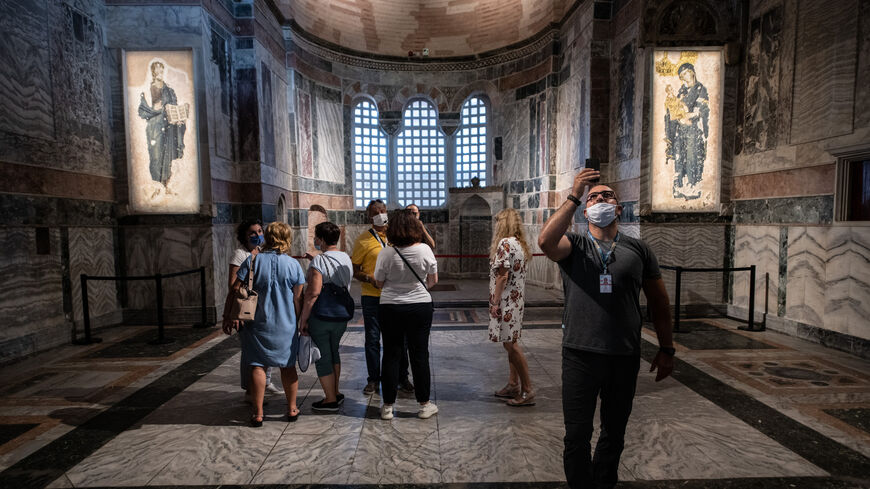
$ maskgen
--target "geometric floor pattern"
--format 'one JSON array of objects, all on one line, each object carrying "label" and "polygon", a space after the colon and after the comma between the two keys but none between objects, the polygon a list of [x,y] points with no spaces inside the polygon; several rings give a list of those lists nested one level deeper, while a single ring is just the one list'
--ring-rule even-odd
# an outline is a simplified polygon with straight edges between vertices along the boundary
[{"label": "geometric floor pattern", "polygon": [[[521,340],[537,390],[536,407],[512,409],[491,394],[507,381],[507,360],[502,346],[487,340],[486,309],[437,309],[430,341],[433,400],[441,409],[435,418],[419,420],[413,398],[399,398],[395,420],[379,419],[380,396],[362,394],[366,374],[361,326],[352,324],[342,341],[342,391],[347,398],[338,414],[319,415],[311,412],[311,403],[323,397],[313,369],[300,376],[300,417],[296,423],[286,423],[284,397],[270,399],[262,429],[248,427],[249,410],[238,387],[238,341],[215,330],[193,333],[182,328],[166,330],[180,343],[162,355],[148,353],[137,343],[147,341],[150,328],[120,327],[101,331],[102,345],[62,347],[0,370],[0,487],[221,487],[225,486],[328,487],[564,487],[562,456],[563,420],[561,406],[561,309],[529,307]],[[774,332],[737,331],[738,323],[725,319],[704,319],[701,325],[677,336],[677,362],[674,376],[656,384],[647,363],[656,350],[654,332],[643,328],[644,356],[620,469],[620,487],[728,488],[743,487],[870,487],[870,436],[867,417],[870,410],[870,362]]]}]

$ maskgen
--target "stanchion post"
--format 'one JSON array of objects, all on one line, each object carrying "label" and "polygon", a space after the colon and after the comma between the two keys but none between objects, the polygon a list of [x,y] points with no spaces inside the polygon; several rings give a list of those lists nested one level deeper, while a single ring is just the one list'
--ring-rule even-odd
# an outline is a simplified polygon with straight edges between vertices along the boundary
[{"label": "stanchion post", "polygon": [[200,322],[193,325],[194,328],[205,328],[212,325],[207,323],[206,291],[206,284],[205,267],[199,267],[200,285],[201,313],[201,317]]},{"label": "stanchion post", "polygon": [[84,339],[73,338],[73,344],[80,345],[88,345],[101,342],[102,338],[93,337],[91,334],[91,327],[89,313],[89,305],[87,283],[89,277],[85,274],[81,274],[80,277],[81,283],[82,305],[83,324],[84,332]]},{"label": "stanchion post", "polygon": [[155,275],[156,285],[156,298],[157,310],[158,332],[158,342],[162,343],[165,339],[163,309],[163,298],[162,275],[158,273]]},{"label": "stanchion post", "polygon": [[759,330],[762,331],[766,330],[766,322],[768,311],[769,306],[768,302],[769,294],[769,273],[765,271],[765,303],[763,317]]},{"label": "stanchion post", "polygon": [[675,300],[674,323],[673,332],[681,332],[680,327],[680,309],[681,283],[682,267],[678,266],[676,268]]},{"label": "stanchion post", "polygon": [[81,284],[82,306],[83,321],[85,338],[84,339],[84,344],[91,344],[91,336],[89,312],[89,304],[87,284],[87,274],[81,274]]},{"label": "stanchion post", "polygon": [[749,307],[748,330],[753,331],[755,330],[754,325],[755,293],[756,266],[751,264],[750,269],[750,284]]}]

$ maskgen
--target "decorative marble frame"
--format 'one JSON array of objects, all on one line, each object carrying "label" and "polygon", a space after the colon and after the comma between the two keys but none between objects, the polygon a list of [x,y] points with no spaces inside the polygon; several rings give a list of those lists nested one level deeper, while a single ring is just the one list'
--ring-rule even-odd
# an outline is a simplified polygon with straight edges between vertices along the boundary
[{"label": "decorative marble frame", "polygon": [[[203,124],[200,115],[204,114],[201,105],[198,67],[200,63],[199,54],[195,48],[158,48],[152,49],[141,49],[121,50],[121,78],[126,144],[128,203],[125,214],[196,214],[202,212],[203,194],[203,174],[200,135]],[[135,155],[136,149],[141,149],[133,133],[143,131],[145,124],[135,113],[137,104],[134,92],[147,85],[150,74],[150,64],[154,61],[160,61],[164,64],[167,75],[174,72],[175,83],[167,82],[168,87],[175,86],[179,102],[190,105],[184,136],[184,156],[179,159],[184,164],[193,166],[186,174],[183,182],[172,186],[185,191],[173,193],[177,196],[168,200],[170,183],[166,185],[167,193],[163,196],[163,206],[152,203],[159,191],[147,187],[143,188],[137,181],[147,181],[148,164],[147,155]],[[134,70],[146,70],[145,83],[136,87],[129,87],[129,71]],[[146,65],[132,67],[130,57],[140,57],[147,60]],[[140,193],[154,191],[153,195],[146,201]],[[182,58],[171,65],[165,57]],[[188,197],[188,201],[181,201],[182,196]],[[179,65],[188,69],[179,69]],[[177,80],[184,80],[180,85]]]}]

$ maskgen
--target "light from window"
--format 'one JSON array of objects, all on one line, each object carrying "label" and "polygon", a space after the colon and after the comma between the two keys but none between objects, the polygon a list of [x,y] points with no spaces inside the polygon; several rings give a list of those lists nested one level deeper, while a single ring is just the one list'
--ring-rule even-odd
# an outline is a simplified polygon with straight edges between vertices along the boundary
[{"label": "light from window", "polygon": [[354,195],[355,207],[360,208],[365,207],[370,200],[377,199],[387,202],[388,172],[388,147],[386,134],[380,129],[378,122],[378,112],[376,106],[368,101],[362,101],[356,105],[354,110],[353,131],[354,165]]},{"label": "light from window", "polygon": [[437,114],[434,108],[428,101],[417,100],[410,103],[406,108],[403,115],[403,129],[397,139],[396,169],[397,181],[397,199],[400,206],[404,207],[412,203],[422,207],[438,207],[444,205],[446,198],[445,137],[437,127]]},{"label": "light from window", "polygon": [[461,125],[456,137],[455,174],[455,184],[458,188],[471,186],[470,180],[474,177],[479,177],[481,186],[486,186],[487,144],[487,117],[486,106],[482,100],[476,97],[471,97],[463,105],[461,111]]}]

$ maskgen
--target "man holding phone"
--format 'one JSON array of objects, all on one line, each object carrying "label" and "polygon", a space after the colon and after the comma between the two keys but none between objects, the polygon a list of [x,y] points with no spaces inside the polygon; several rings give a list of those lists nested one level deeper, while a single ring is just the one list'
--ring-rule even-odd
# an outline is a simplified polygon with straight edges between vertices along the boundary
[{"label": "man holding phone", "polygon": [[[564,420],[566,428],[564,456],[565,473],[570,488],[615,487],[620,457],[624,447],[624,434],[632,407],[640,361],[641,329],[642,324],[639,293],[642,287],[653,316],[660,349],[652,363],[651,372],[657,370],[656,382],[672,373],[674,353],[668,297],[654,252],[642,241],[618,233],[618,219],[622,212],[615,190],[605,185],[595,185],[601,175],[598,169],[584,168],[575,177],[571,193],[564,204],[547,220],[537,242],[545,255],[559,265],[565,297],[562,351],[562,391]],[[596,402],[601,397],[601,431],[593,458],[589,455]],[[585,234],[567,232],[577,208],[582,208],[589,224]],[[589,186],[585,200],[579,200]]]}]

